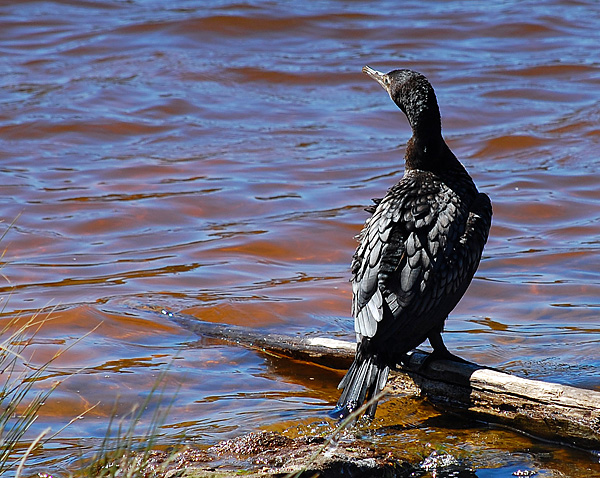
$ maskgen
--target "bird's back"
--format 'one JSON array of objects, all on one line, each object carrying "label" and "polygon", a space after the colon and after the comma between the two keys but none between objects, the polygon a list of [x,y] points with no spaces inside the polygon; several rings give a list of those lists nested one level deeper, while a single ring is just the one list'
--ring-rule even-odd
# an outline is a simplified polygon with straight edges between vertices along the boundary
[{"label": "bird's back", "polygon": [[368,338],[372,345],[389,354],[402,354],[422,343],[433,329],[440,328],[445,318],[465,292],[478,265],[491,223],[491,206],[486,195],[480,194],[459,162],[457,169],[442,177],[430,171],[409,170],[378,204],[359,236],[359,245],[354,255],[352,264],[353,310],[356,331],[360,339]]}]

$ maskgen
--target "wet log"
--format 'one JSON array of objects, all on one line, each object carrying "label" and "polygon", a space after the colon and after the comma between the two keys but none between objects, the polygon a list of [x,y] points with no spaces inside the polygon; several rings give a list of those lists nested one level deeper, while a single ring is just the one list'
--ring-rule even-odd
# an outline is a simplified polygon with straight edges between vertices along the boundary
[{"label": "wet log", "polygon": [[472,418],[505,426],[538,438],[591,450],[600,450],[600,392],[537,380],[527,379],[475,364],[446,361],[432,361],[422,368],[429,355],[421,351],[414,351],[407,369],[393,376],[389,385],[396,394],[408,389],[425,396],[432,402],[443,409],[467,415]]},{"label": "wet log", "polygon": [[255,349],[277,355],[310,362],[335,369],[344,370],[350,366],[355,352],[356,344],[346,341],[320,337],[309,337],[302,335],[288,335],[272,333],[266,333],[262,330],[247,327],[200,321],[194,316],[170,312],[164,309],[145,305],[144,309],[160,313],[183,328],[192,332],[200,337],[212,338],[226,341],[238,345]]},{"label": "wet log", "polygon": [[[539,438],[591,450],[600,450],[600,392],[520,377],[475,364],[442,360],[425,362],[430,355],[425,352],[416,350],[411,353],[408,361],[392,373],[387,388],[390,394],[404,395],[411,394],[423,396],[440,408],[483,421],[502,425]],[[348,341],[326,338],[273,334],[251,328],[203,322],[192,316],[151,308],[186,329],[202,337],[212,337],[272,354],[311,362],[331,368],[345,370],[352,361],[356,345]]]}]

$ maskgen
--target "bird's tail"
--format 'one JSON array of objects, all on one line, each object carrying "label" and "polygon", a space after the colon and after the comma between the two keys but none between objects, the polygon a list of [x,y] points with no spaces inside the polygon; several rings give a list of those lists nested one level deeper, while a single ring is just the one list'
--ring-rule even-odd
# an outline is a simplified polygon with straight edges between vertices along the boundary
[{"label": "bird's tail", "polygon": [[[385,363],[376,355],[363,352],[363,344],[359,344],[355,359],[348,371],[338,386],[338,389],[343,389],[341,396],[334,410],[329,413],[330,416],[340,419],[344,418],[350,414],[364,403],[366,399],[371,399],[380,393],[386,385],[389,372],[389,366]],[[375,413],[377,406],[377,401],[368,407],[365,414],[371,418],[375,417]]]}]

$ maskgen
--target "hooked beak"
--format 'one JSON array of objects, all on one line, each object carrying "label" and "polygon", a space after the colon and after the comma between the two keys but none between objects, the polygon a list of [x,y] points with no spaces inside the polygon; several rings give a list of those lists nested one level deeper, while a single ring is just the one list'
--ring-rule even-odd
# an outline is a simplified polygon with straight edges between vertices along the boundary
[{"label": "hooked beak", "polygon": [[385,74],[371,68],[367,65],[362,68],[363,72],[376,81],[389,93],[389,86],[390,84],[389,77]]}]

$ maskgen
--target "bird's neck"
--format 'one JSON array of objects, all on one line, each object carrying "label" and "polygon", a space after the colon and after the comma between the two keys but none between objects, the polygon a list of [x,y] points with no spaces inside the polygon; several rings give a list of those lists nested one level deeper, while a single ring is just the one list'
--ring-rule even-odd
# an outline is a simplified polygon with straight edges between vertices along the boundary
[{"label": "bird's neck", "polygon": [[407,169],[416,169],[445,175],[454,172],[457,176],[468,175],[465,169],[447,145],[442,136],[440,112],[435,95],[430,87],[425,96],[408,97],[405,101],[397,103],[406,115],[412,130],[412,135],[407,144],[405,156],[405,164]]},{"label": "bird's neck", "polygon": [[446,175],[453,171],[457,176],[468,175],[464,167],[452,152],[440,134],[437,136],[427,135],[426,139],[414,134],[407,143],[405,158],[406,170],[414,169]]},{"label": "bird's neck", "polygon": [[413,134],[407,143],[405,157],[406,167],[410,169],[416,169],[434,171],[444,167],[446,163],[452,162],[453,155],[446,144],[441,135],[441,131],[434,133],[430,130],[425,134],[419,134],[419,132],[413,130]]},{"label": "bird's neck", "polygon": [[452,152],[440,135],[439,141],[435,142],[430,141],[426,142],[421,141],[413,135],[407,144],[405,160],[405,173],[411,170],[429,171],[434,174],[448,186],[453,189],[457,187],[461,194],[472,195],[477,194],[477,189],[472,179],[462,164]]},{"label": "bird's neck", "polygon": [[441,131],[441,120],[439,110],[435,96],[432,91],[426,97],[418,101],[408,101],[402,104],[401,108],[406,115],[412,130],[412,136],[407,145],[405,160],[408,168],[426,170],[434,170],[444,166],[444,162],[451,160],[454,156],[445,143]]}]

